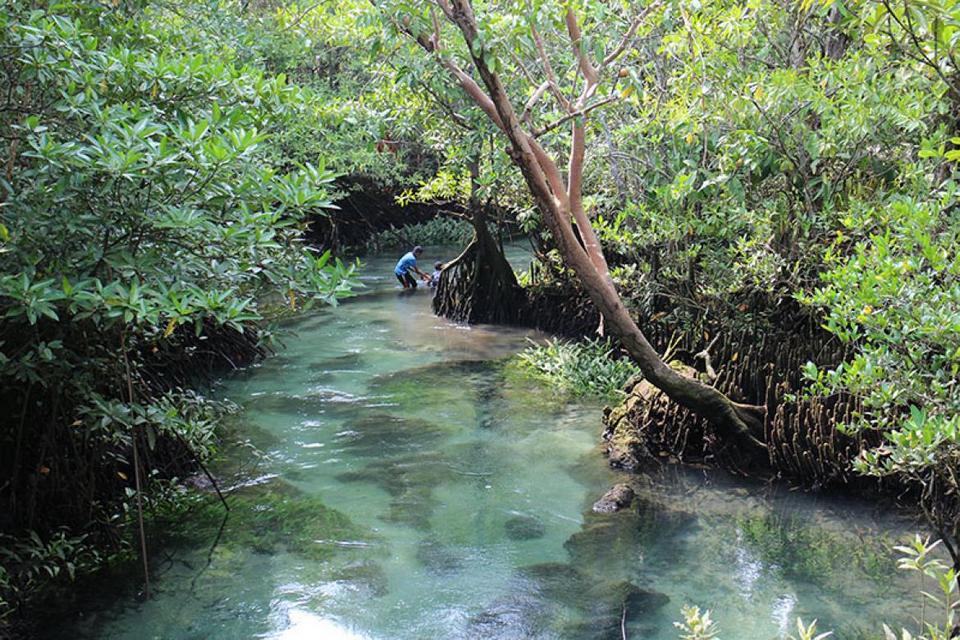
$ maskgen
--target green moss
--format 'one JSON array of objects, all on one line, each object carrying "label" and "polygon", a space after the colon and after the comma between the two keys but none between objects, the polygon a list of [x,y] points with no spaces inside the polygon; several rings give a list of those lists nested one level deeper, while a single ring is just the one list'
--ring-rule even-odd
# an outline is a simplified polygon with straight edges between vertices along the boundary
[{"label": "green moss", "polygon": [[325,505],[320,498],[302,493],[284,482],[274,480],[264,484],[245,488],[230,494],[227,498],[230,508],[224,523],[225,512],[219,501],[203,495],[203,500],[182,511],[174,518],[167,517],[157,523],[168,543],[201,544],[215,539],[222,524],[218,553],[225,555],[245,547],[259,552],[271,554],[283,551],[299,554],[313,560],[327,560],[347,543],[374,543],[378,538],[367,530],[355,524],[344,514]]}]

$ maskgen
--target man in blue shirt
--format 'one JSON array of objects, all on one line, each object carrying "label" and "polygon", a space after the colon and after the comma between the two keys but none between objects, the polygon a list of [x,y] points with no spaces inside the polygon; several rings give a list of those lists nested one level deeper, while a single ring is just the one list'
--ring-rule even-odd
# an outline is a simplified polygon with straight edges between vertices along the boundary
[{"label": "man in blue shirt", "polygon": [[404,254],[398,262],[395,268],[395,275],[402,285],[404,289],[417,289],[417,283],[411,272],[418,274],[420,277],[428,281],[430,277],[417,267],[417,259],[423,252],[422,246],[415,246],[411,252]]}]

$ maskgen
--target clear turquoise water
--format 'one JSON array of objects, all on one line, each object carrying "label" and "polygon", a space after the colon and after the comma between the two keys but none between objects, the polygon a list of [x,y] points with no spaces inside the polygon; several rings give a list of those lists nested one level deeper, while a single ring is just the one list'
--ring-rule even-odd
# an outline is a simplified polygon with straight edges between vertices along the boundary
[{"label": "clear turquoise water", "polygon": [[[541,335],[505,328],[459,326],[431,316],[428,291],[402,295],[392,274],[393,256],[367,262],[361,295],[334,309],[322,309],[298,321],[282,353],[225,381],[216,391],[243,406],[238,430],[267,455],[259,461],[236,451],[221,467],[225,475],[242,463],[247,488],[237,489],[233,499],[255,496],[247,513],[237,506],[219,539],[198,525],[196,538],[156,551],[153,597],[145,603],[108,589],[87,599],[81,610],[49,630],[53,638],[176,639],[281,638],[285,639],[622,638],[621,619],[628,638],[678,638],[673,625],[685,603],[713,609],[726,639],[762,640],[787,637],[798,615],[848,638],[908,613],[901,604],[914,586],[891,569],[891,557],[876,550],[913,531],[911,523],[852,500],[827,499],[734,480],[722,474],[671,466],[647,481],[632,512],[601,516],[589,513],[590,504],[621,477],[607,468],[598,448],[601,406],[571,399],[504,369],[504,360]],[[351,535],[318,533],[310,518],[319,503],[349,518]],[[251,519],[278,507],[258,492],[307,506],[251,530]]]}]

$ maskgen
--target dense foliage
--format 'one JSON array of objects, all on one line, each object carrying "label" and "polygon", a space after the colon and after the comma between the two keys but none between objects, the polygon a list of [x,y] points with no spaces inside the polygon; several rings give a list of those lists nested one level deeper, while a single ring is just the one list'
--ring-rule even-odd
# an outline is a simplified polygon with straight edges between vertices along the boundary
[{"label": "dense foliage", "polygon": [[[265,348],[269,319],[347,294],[351,269],[308,249],[300,238],[310,219],[332,215],[334,169],[402,187],[401,201],[469,198],[512,216],[537,242],[542,273],[570,278],[551,250],[555,244],[497,129],[450,79],[451,62],[475,77],[478,60],[505,78],[507,93],[546,151],[567,162],[573,121],[586,135],[583,206],[610,258],[614,280],[636,317],[709,341],[704,318],[726,330],[790,331],[783,323],[804,314],[847,346],[844,363],[803,367],[807,396],[854,398],[859,409],[839,428],[877,442],[856,461],[859,471],[912,483],[949,547],[960,529],[960,487],[954,473],[960,458],[960,229],[956,163],[960,156],[960,71],[957,67],[958,8],[951,0],[919,0],[657,2],[631,32],[636,2],[475,2],[480,29],[472,50],[431,2],[341,0],[318,4],[214,2],[35,2],[0,7],[0,74],[7,88],[0,112],[0,390],[7,410],[0,426],[0,529],[17,534],[17,558],[77,557],[68,563],[18,562],[15,572],[0,571],[0,599],[31,589],[38,571],[62,573],[97,563],[81,549],[85,535],[114,542],[120,508],[112,501],[139,478],[130,456],[139,445],[147,469],[168,476],[215,449],[214,429],[223,408],[186,389],[217,367],[245,362]],[[602,341],[579,347],[557,342],[525,357],[533,366],[578,388],[606,393],[631,371]],[[581,113],[565,120],[561,87],[583,86],[577,50],[602,60],[622,46],[622,53]],[[465,224],[430,222],[415,242],[469,238]],[[584,36],[571,48],[563,21],[567,8],[575,10]],[[421,40],[436,36],[444,46],[427,52]]]},{"label": "dense foliage", "polygon": [[[125,519],[114,501],[155,474],[165,475],[188,469],[191,458],[207,459],[215,447],[214,430],[224,407],[181,388],[213,368],[242,363],[268,348],[268,320],[319,301],[330,304],[349,292],[351,268],[308,249],[300,238],[306,221],[330,210],[332,176],[312,140],[300,140],[296,156],[285,152],[291,130],[308,122],[321,129],[324,115],[315,95],[254,63],[259,54],[224,48],[175,11],[142,3],[123,3],[116,7],[80,1],[47,6],[35,3],[5,4],[0,11],[0,72],[6,92],[0,117],[5,175],[0,183],[0,388],[6,412],[0,426],[0,528],[24,538],[5,544],[4,570],[0,575],[0,616],[46,578],[75,574],[96,565],[99,557],[83,544],[85,539],[112,540],[113,553],[125,546],[113,533]],[[138,446],[143,464],[134,466],[131,456]]]},{"label": "dense foliage", "polygon": [[438,217],[422,223],[418,223],[389,228],[372,235],[364,245],[364,249],[369,252],[391,249],[407,248],[417,245],[456,245],[463,246],[470,240],[473,234],[473,228],[462,219]]}]

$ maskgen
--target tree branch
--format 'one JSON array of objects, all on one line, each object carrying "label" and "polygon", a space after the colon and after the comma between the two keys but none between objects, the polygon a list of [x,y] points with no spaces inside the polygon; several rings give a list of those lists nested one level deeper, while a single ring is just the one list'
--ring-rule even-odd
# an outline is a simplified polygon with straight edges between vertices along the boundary
[{"label": "tree branch", "polygon": [[499,128],[504,129],[504,124],[499,114],[493,101],[483,91],[474,79],[456,65],[451,59],[441,59],[441,64],[453,75],[464,90]]},{"label": "tree branch", "polygon": [[565,18],[568,34],[580,70],[588,85],[597,83],[599,79],[598,72],[591,62],[582,45],[582,35],[574,13],[572,6],[568,6]]},{"label": "tree branch", "polygon": [[[552,66],[546,53],[542,38],[536,26],[532,15],[531,17],[531,34],[549,84],[552,94],[564,110],[571,111],[571,106],[570,101],[565,97],[560,89],[554,72]],[[526,4],[528,11],[532,12],[532,8],[528,0]]]},{"label": "tree branch", "polygon": [[323,0],[314,4],[305,10],[300,13],[293,21],[285,26],[282,30],[287,30],[291,29],[296,26],[310,13],[321,6],[321,5],[325,4],[325,0]]},{"label": "tree branch", "polygon": [[614,95],[606,98],[596,103],[570,113],[535,131],[533,136],[537,138],[555,129],[574,118],[583,116],[598,108],[619,100],[620,96]]},{"label": "tree branch", "polygon": [[[519,168],[566,264],[574,271],[613,335],[618,338],[639,366],[645,377],[672,400],[711,421],[724,436],[765,449],[752,433],[763,433],[765,407],[736,404],[716,389],[676,372],[663,361],[640,330],[622,301],[608,273],[597,266],[592,257],[576,237],[571,222],[572,213],[582,226],[581,235],[586,243],[596,243],[592,229],[579,205],[572,210],[569,199],[558,187],[563,181],[554,164],[534,138],[524,131],[500,78],[474,50],[478,26],[469,0],[449,0],[451,4],[451,21],[459,28],[470,51],[474,66],[486,89],[483,102],[474,92],[467,92],[488,114],[491,104],[497,116],[497,122],[511,143],[508,152],[515,165]],[[582,123],[574,122],[574,134],[577,140],[571,154],[571,178],[577,179],[568,192],[579,196],[585,131]],[[591,95],[588,70],[587,86],[580,98]],[[578,29],[571,34],[574,42],[579,41]]]},{"label": "tree branch", "polygon": [[544,81],[536,90],[529,100],[527,102],[521,115],[521,120],[531,124],[530,118],[532,110],[535,105],[547,90],[549,89],[550,85],[549,81]]},{"label": "tree branch", "polygon": [[571,149],[568,167],[568,197],[570,212],[577,224],[584,247],[592,265],[603,278],[613,287],[609,274],[609,269],[602,251],[601,247],[583,206],[582,195],[582,185],[585,151],[585,127],[582,119],[577,118],[573,119]]},{"label": "tree branch", "polygon": [[466,118],[458,113],[453,106],[445,100],[430,87],[429,84],[421,79],[418,79],[418,83],[431,97],[451,119],[456,125],[467,130],[475,130],[474,126],[470,124]]},{"label": "tree branch", "polygon": [[611,53],[604,58],[600,65],[601,71],[617,60],[626,49],[636,32],[647,16],[661,4],[660,0],[656,0],[645,8],[632,22],[630,26],[618,45]]}]

